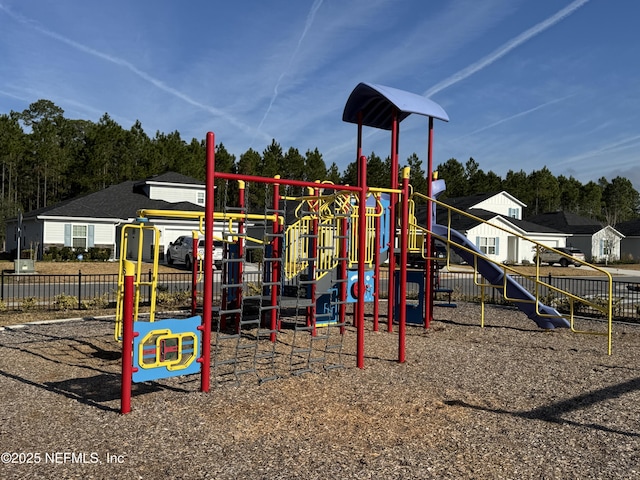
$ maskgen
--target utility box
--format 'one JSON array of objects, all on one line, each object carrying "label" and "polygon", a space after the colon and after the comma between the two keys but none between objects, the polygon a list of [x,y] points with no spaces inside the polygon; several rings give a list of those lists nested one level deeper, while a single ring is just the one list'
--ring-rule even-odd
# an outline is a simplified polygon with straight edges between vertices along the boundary
[{"label": "utility box", "polygon": [[15,259],[14,262],[14,271],[16,274],[23,273],[35,273],[35,260],[31,259]]}]

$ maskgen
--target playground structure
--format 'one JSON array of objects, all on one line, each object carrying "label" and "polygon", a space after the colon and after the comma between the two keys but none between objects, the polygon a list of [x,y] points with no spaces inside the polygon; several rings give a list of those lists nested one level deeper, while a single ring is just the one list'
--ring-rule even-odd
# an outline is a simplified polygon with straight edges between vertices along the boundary
[{"label": "playground structure", "polygon": [[[211,372],[218,383],[229,380],[237,383],[246,373],[264,381],[279,377],[275,365],[286,357],[292,375],[343,366],[341,352],[350,312],[356,335],[356,367],[364,368],[365,334],[365,303],[371,303],[374,331],[379,329],[379,301],[383,297],[381,264],[387,263],[387,331],[398,328],[398,362],[406,361],[405,338],[407,319],[407,255],[411,252],[423,255],[426,267],[417,278],[421,286],[418,310],[425,328],[430,326],[434,310],[433,240],[437,239],[474,266],[474,280],[482,289],[481,325],[484,325],[484,289],[496,289],[544,330],[563,326],[579,332],[574,326],[578,305],[585,304],[601,312],[608,320],[607,332],[580,332],[608,335],[608,352],[611,353],[612,282],[609,273],[609,300],[604,304],[557,289],[543,281],[537,264],[533,293],[511,278],[514,268],[494,263],[451,226],[452,213],[470,216],[436,200],[445,188],[444,181],[434,179],[432,163],[433,119],[449,120],[442,108],[424,97],[390,87],[361,83],[352,91],[344,110],[343,121],[357,124],[358,185],[352,186],[224,173],[215,171],[215,136],[209,131],[207,139],[205,212],[140,210],[138,222],[122,229],[122,252],[129,252],[128,242],[138,242],[136,252],[140,252],[144,234],[159,235],[152,218],[173,217],[197,219],[204,238],[214,239],[214,221],[223,226],[220,238],[226,245],[221,271],[213,268],[212,242],[206,242],[204,258],[193,264],[192,309],[189,319],[160,319],[152,296],[149,317],[143,322],[139,312],[139,289],[157,290],[157,249],[151,279],[143,282],[139,254],[132,260],[122,254],[115,336],[123,342],[123,414],[130,409],[130,383],[200,372],[202,391],[209,391]],[[411,192],[408,168],[398,171],[399,123],[412,113],[428,117],[427,175],[429,179],[427,196]],[[391,131],[391,188],[368,187],[366,174],[367,160],[362,154],[363,125]],[[223,211],[214,211],[215,181],[238,182],[238,198],[231,201],[223,188]],[[568,315],[541,303],[542,290],[566,297],[570,307]],[[261,212],[247,202],[247,183],[264,185],[265,197]],[[285,329],[294,333],[287,351],[278,350],[278,335]],[[247,282],[249,258],[259,258],[257,282]],[[435,207],[448,209],[447,226],[435,223]],[[213,299],[213,282],[221,283],[221,297]],[[200,301],[195,280],[201,275],[204,279]],[[417,205],[425,205],[423,221],[416,217]],[[291,195],[291,189],[304,189],[304,195]],[[397,264],[394,250],[401,252]],[[194,233],[194,253],[198,238]]]}]

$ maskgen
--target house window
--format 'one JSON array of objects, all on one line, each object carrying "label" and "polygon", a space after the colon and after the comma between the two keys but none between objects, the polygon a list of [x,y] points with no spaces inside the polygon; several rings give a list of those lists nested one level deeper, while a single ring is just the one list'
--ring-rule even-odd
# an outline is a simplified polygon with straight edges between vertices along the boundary
[{"label": "house window", "polygon": [[202,205],[206,204],[205,203],[205,193],[203,192],[197,192],[197,204]]},{"label": "house window", "polygon": [[82,248],[87,249],[87,225],[73,225],[72,230],[72,246],[75,248]]},{"label": "house window", "polygon": [[89,225],[75,224],[64,224],[64,246],[68,247],[89,249],[88,248],[94,247],[95,226],[90,224]]},{"label": "house window", "polygon": [[520,218],[519,213],[519,208],[509,208],[508,211],[508,215],[510,218],[514,218],[518,219]]},{"label": "house window", "polygon": [[477,245],[481,252],[487,255],[494,255],[498,254],[498,238],[494,237],[479,237]]}]

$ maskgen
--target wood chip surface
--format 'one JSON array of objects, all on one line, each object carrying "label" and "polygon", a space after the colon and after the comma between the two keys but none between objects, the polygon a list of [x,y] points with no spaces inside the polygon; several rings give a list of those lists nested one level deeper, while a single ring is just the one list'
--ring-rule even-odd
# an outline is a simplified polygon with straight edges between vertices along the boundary
[{"label": "wood chip surface", "polygon": [[[407,362],[399,364],[397,327],[390,334],[382,324],[378,332],[372,331],[371,315],[367,316],[364,370],[356,368],[356,330],[348,325],[341,354],[329,363],[345,366],[326,370],[317,364],[310,373],[291,375],[287,353],[294,341],[291,329],[279,333],[272,366],[278,379],[261,383],[259,374],[244,375],[236,382],[223,382],[212,369],[211,392],[202,394],[198,375],[133,385],[132,413],[120,415],[120,345],[113,340],[113,319],[87,319],[51,324],[8,327],[0,332],[0,452],[4,451],[0,479],[113,478],[307,479],[461,479],[631,479],[640,477],[640,326],[614,325],[613,355],[607,355],[606,336],[576,334],[568,330],[542,331],[516,309],[487,306],[484,328],[480,328],[480,306],[462,303],[457,308],[437,309],[430,329],[407,326]],[[579,328],[606,331],[603,323],[582,321]]]}]

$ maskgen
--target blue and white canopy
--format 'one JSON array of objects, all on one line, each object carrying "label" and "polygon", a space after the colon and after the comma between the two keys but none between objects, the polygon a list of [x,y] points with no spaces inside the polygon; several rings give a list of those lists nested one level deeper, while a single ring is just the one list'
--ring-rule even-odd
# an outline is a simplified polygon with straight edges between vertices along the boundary
[{"label": "blue and white canopy", "polygon": [[398,123],[413,113],[435,118],[445,121],[449,121],[449,117],[442,107],[426,97],[402,90],[386,86],[367,83],[360,83],[354,89],[348,99],[343,112],[343,121],[351,123],[359,123],[358,113],[362,112],[362,125],[391,131],[393,115],[393,106],[398,112]]}]

